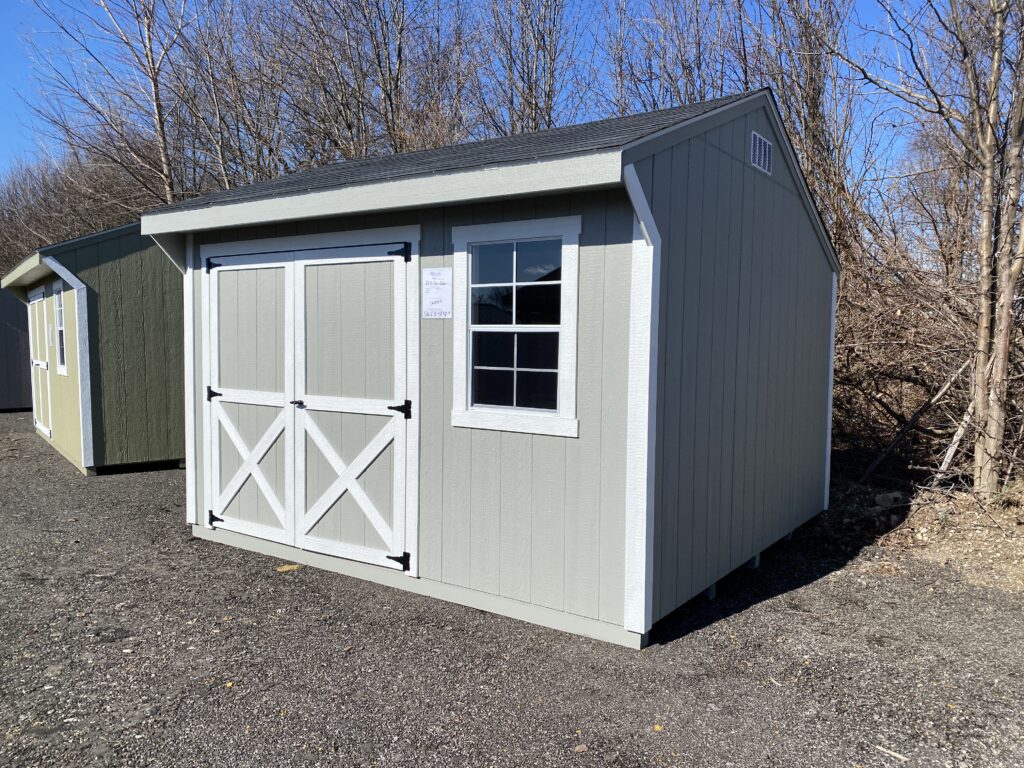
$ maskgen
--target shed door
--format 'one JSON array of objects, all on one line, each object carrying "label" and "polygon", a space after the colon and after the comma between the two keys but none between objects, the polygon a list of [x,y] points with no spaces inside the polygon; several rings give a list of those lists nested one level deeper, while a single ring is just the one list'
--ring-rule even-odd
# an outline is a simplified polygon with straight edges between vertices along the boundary
[{"label": "shed door", "polygon": [[293,393],[292,292],[291,264],[277,256],[271,259],[263,257],[241,257],[219,260],[207,283],[210,304],[208,384],[208,443],[211,453],[208,507],[218,527],[286,544],[294,543],[292,464],[294,422]]},{"label": "shed door", "polygon": [[323,553],[400,569],[406,548],[407,420],[405,413],[407,271],[412,268],[392,244],[215,259],[206,284],[210,303],[208,381],[211,476],[208,491],[215,526]]},{"label": "shed door", "polygon": [[29,326],[31,361],[31,376],[33,407],[33,417],[35,426],[49,436],[51,432],[51,405],[48,351],[48,328],[46,314],[45,289],[41,287],[29,294]]},{"label": "shed door", "polygon": [[296,397],[304,404],[297,413],[297,546],[307,549],[399,569],[405,547],[406,415],[401,409],[406,397],[406,263],[392,245],[299,254],[296,261],[296,294],[303,307],[296,316]]}]

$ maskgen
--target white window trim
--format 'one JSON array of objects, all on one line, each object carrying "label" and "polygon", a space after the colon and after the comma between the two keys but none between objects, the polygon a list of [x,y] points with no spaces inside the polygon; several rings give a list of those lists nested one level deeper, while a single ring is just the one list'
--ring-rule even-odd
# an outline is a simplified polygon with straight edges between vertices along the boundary
[{"label": "white window trim", "polygon": [[[57,280],[52,283],[52,293],[54,297],[54,344],[56,359],[56,370],[59,375],[68,376],[67,357],[67,341],[66,324],[64,320],[65,305],[64,300],[64,284],[62,280]],[[61,335],[63,331],[64,336],[63,365],[61,361]],[[58,315],[58,303],[60,310]]]},{"label": "white window trim", "polygon": [[[578,421],[576,411],[579,242],[582,219],[578,216],[455,227],[452,232],[454,250],[453,353],[453,391],[452,426],[568,437],[578,437]],[[524,239],[557,238],[562,240],[561,307],[561,322],[559,328],[558,410],[550,413],[512,408],[492,408],[470,405],[468,400],[470,368],[468,358],[469,322],[469,249],[473,243]]]}]

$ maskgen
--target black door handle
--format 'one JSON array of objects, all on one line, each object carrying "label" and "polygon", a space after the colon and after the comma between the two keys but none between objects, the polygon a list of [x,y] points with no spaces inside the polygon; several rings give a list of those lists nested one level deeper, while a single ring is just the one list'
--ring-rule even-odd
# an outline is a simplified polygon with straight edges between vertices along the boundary
[{"label": "black door handle", "polygon": [[289,404],[294,405],[300,408],[306,408],[305,404],[303,400],[294,400],[289,402]]}]

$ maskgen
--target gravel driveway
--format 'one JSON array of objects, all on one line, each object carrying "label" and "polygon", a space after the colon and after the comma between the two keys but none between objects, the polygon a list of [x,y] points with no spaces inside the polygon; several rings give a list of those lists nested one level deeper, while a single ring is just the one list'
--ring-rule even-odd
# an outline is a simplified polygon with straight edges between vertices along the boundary
[{"label": "gravel driveway", "polygon": [[310,568],[280,575],[273,559],[191,539],[184,523],[183,471],[83,478],[33,435],[27,414],[0,415],[0,507],[5,525],[0,544],[0,766],[238,766],[544,766],[1024,766],[1024,600],[1021,595],[971,586],[951,568],[882,551],[857,537],[829,535],[835,521],[815,521],[764,555],[761,569],[726,578],[714,603],[695,601],[662,627],[650,649],[634,652]]}]

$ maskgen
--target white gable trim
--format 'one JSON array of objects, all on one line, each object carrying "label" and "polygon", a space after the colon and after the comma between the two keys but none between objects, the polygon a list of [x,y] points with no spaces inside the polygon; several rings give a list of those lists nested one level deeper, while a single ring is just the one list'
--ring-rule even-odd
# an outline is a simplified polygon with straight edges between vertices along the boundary
[{"label": "white gable trim", "polygon": [[651,627],[653,622],[653,600],[654,474],[657,398],[658,340],[661,239],[655,220],[634,168],[631,163],[623,168],[623,179],[635,212],[631,280],[627,406],[625,523],[625,582],[624,629],[644,635]]},{"label": "white gable trim", "polygon": [[82,466],[87,469],[94,466],[93,420],[91,394],[91,370],[89,348],[88,303],[87,288],[83,282],[53,257],[43,256],[42,261],[71,288],[75,291],[77,352],[78,356],[78,382],[81,423],[81,446]]},{"label": "white gable trim", "polygon": [[520,163],[515,163],[348,186],[342,188],[192,209],[145,214],[142,218],[141,232],[149,235],[202,230],[443,204],[451,204],[493,198],[615,185],[621,182],[621,158],[619,149]]}]

